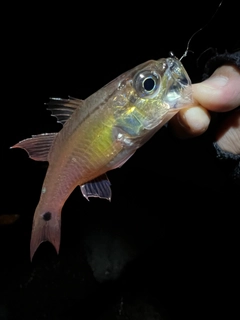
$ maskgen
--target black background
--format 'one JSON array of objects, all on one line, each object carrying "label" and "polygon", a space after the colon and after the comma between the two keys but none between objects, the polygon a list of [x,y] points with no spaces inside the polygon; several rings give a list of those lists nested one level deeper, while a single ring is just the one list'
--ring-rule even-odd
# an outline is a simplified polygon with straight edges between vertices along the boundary
[{"label": "black background", "polygon": [[[33,213],[36,207],[47,165],[30,160],[24,151],[8,149],[11,145],[34,134],[59,131],[61,127],[44,107],[49,97],[64,97],[71,96],[84,99],[123,72],[147,60],[167,57],[170,50],[181,57],[192,34],[208,22],[218,6],[219,1],[197,2],[166,2],[152,1],[148,3],[116,2],[106,5],[102,2],[76,5],[51,5],[13,6],[7,9],[2,42],[2,126],[1,161],[2,165],[1,194],[1,214],[16,214],[20,217],[15,223],[0,226],[0,319],[161,319],[189,318],[196,319],[203,317],[213,319],[226,315],[230,318],[237,306],[237,298],[234,293],[237,289],[237,257],[239,250],[237,243],[237,214],[239,210],[239,186],[226,179],[222,169],[217,166],[211,150],[209,134],[186,141],[180,141],[168,134],[167,129],[163,128],[122,167],[109,173],[113,194],[111,203],[98,199],[92,199],[88,203],[76,189],[65,204],[62,216],[62,236],[60,253],[58,257],[49,243],[40,246],[31,264],[29,256],[29,245]],[[214,18],[206,27],[194,37],[190,45],[192,52],[182,61],[193,82],[200,81],[204,64],[211,55],[211,47],[220,51],[236,49],[239,33],[237,8],[233,7],[233,1],[224,1]],[[86,246],[87,240],[99,235],[100,230],[105,236],[106,247],[112,246],[116,237],[127,246],[126,252],[117,256],[120,261],[131,261],[119,276],[110,268],[111,281],[97,282],[87,260]],[[102,260],[103,266],[109,249],[103,249]],[[134,258],[128,258],[132,250]]]}]

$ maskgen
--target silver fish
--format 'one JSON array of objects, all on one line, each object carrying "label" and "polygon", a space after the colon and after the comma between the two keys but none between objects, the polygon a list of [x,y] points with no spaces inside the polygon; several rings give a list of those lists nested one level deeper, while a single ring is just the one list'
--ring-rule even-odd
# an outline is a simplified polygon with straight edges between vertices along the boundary
[{"label": "silver fish", "polygon": [[110,183],[106,175],[107,171],[120,167],[148,140],[171,118],[180,110],[192,102],[191,82],[181,62],[176,57],[172,57],[148,61],[124,73],[84,100],[72,98],[67,99],[51,98],[47,107],[63,126],[59,133],[47,133],[33,136],[16,144],[11,148],[21,148],[26,150],[32,159],[40,161],[48,161],[49,165],[42,188],[40,199],[35,211],[33,222],[30,248],[31,260],[39,245],[44,241],[50,241],[58,253],[60,245],[61,211],[65,202],[74,189],[79,186],[85,198],[98,197],[110,200],[111,194]]}]

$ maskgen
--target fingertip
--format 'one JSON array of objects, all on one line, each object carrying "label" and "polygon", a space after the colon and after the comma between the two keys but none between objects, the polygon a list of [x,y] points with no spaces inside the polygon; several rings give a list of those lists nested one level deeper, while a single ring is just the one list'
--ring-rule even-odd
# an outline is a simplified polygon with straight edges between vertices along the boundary
[{"label": "fingertip", "polygon": [[185,126],[189,129],[189,133],[192,134],[197,135],[201,134],[206,131],[209,125],[211,119],[210,115],[208,111],[202,107],[198,106],[195,106],[184,110],[183,109],[179,116],[180,121],[183,121]]},{"label": "fingertip", "polygon": [[219,112],[224,112],[232,110],[239,106],[240,100],[240,92],[239,88],[240,82],[240,72],[234,66],[228,65],[224,65],[215,70],[211,77],[200,83],[193,84],[193,96],[195,101],[196,101],[205,108],[212,111]]},{"label": "fingertip", "polygon": [[209,125],[211,118],[209,112],[205,109],[199,106],[192,106],[192,107],[180,110],[176,116],[172,119],[170,125],[173,131],[176,136],[182,139],[185,139],[191,137],[195,137],[200,135],[204,133],[207,129]]}]

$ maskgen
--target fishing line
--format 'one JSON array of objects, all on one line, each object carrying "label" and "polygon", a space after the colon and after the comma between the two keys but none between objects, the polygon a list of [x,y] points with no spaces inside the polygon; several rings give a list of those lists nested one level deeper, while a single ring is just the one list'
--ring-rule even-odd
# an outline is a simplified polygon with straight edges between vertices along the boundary
[{"label": "fishing line", "polygon": [[[193,33],[189,40],[188,40],[186,49],[184,53],[180,59],[179,58],[180,62],[184,57],[186,57],[188,53],[189,52],[195,53],[191,50],[189,50],[190,44],[193,38],[200,32],[208,26],[215,17],[219,10],[224,0],[222,0],[218,5],[218,6],[213,14],[209,20],[199,29]],[[171,52],[170,55],[172,54]]]}]

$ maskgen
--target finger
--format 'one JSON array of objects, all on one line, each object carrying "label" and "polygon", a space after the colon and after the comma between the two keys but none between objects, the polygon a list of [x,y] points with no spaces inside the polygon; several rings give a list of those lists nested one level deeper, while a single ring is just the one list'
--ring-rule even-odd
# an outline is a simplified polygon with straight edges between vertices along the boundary
[{"label": "finger", "polygon": [[217,132],[216,137],[216,141],[221,149],[224,151],[230,152],[234,154],[240,154],[240,109],[235,109],[237,110],[232,111],[228,116],[221,124]]},{"label": "finger", "polygon": [[200,83],[193,85],[193,94],[194,100],[198,101],[198,104],[209,110],[217,112],[224,112],[229,111],[234,109],[240,105],[240,72],[235,66],[229,65],[224,65],[215,70],[211,77],[204,81]]},{"label": "finger", "polygon": [[209,112],[204,108],[200,106],[191,106],[191,107],[180,110],[177,115],[170,120],[169,125],[171,129],[177,137],[183,139],[191,137],[195,137],[200,135],[206,131],[209,125],[211,118]]}]

